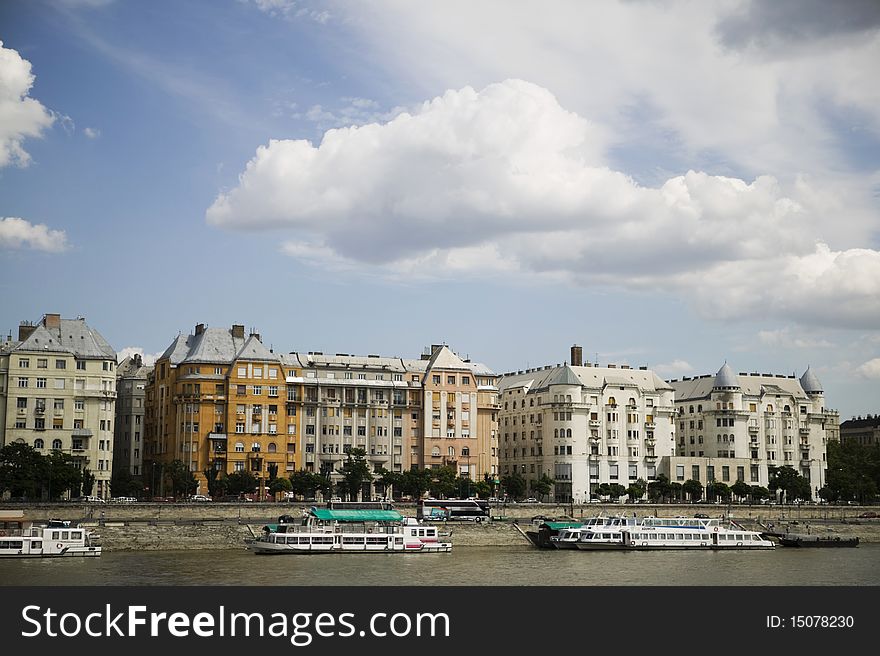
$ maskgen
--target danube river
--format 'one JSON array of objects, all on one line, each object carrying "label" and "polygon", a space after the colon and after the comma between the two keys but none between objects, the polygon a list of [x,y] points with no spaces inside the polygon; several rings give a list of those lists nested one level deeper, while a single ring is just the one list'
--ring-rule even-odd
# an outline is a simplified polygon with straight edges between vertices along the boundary
[{"label": "danube river", "polygon": [[100,558],[20,559],[0,559],[0,585],[55,586],[245,585],[250,586],[281,585],[367,586],[390,585],[435,586],[453,585],[568,586],[873,586],[880,585],[880,543],[867,543],[855,548],[833,549],[778,548],[771,551],[701,552],[590,552],[539,550],[528,546],[488,547],[460,547],[447,554],[351,554],[259,556],[245,550],[104,552]]}]

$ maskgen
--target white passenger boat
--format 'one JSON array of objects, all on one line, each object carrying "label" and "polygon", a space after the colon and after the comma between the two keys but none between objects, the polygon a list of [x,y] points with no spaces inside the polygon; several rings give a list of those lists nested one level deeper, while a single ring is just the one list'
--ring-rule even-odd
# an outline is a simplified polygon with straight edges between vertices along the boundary
[{"label": "white passenger boat", "polygon": [[313,508],[305,513],[300,523],[280,523],[264,526],[262,536],[246,542],[248,548],[258,554],[373,553],[434,553],[451,551],[452,543],[441,541],[437,527],[425,525],[412,518],[406,518],[394,510],[345,510]]},{"label": "white passenger boat", "polygon": [[776,545],[758,532],[747,530],[731,522],[723,522],[718,519],[708,519],[677,517],[671,518],[646,517],[634,525],[597,527],[593,530],[582,533],[575,545],[578,549],[587,551],[598,550],[719,550],[774,549]]},{"label": "white passenger boat", "polygon": [[0,558],[44,558],[67,557],[95,557],[101,555],[101,547],[96,544],[97,536],[87,529],[78,525],[72,525],[70,521],[50,520],[45,527],[28,522],[3,522],[3,528],[0,528]]},{"label": "white passenger boat", "polygon": [[578,549],[577,544],[585,534],[595,532],[602,529],[607,529],[612,532],[619,531],[622,527],[639,525],[643,521],[634,517],[616,516],[605,517],[597,516],[585,520],[578,526],[573,526],[560,529],[557,535],[550,537],[551,544],[558,549]]}]

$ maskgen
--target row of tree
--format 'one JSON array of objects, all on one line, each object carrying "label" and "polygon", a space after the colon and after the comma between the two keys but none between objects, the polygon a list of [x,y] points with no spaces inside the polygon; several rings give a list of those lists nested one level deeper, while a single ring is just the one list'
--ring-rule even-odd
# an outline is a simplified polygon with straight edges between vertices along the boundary
[{"label": "row of tree", "polygon": [[88,468],[81,469],[71,455],[55,451],[47,455],[43,455],[31,446],[23,443],[11,443],[0,448],[0,497],[8,492],[12,498],[28,500],[53,500],[84,495],[91,495],[95,484],[95,477]]}]

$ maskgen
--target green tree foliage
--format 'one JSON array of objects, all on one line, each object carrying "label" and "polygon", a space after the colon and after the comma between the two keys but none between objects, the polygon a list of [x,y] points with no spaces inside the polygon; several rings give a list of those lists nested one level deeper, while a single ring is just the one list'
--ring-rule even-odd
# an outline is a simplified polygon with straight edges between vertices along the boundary
[{"label": "green tree foliage", "polygon": [[225,478],[219,475],[219,470],[211,467],[202,471],[207,481],[208,491],[209,495],[213,498],[220,498],[226,494],[226,483]]},{"label": "green tree foliage", "polygon": [[556,482],[555,480],[551,478],[548,474],[544,473],[539,479],[531,481],[530,486],[531,492],[538,498],[543,501],[553,488]]},{"label": "green tree foliage", "polygon": [[88,468],[83,468],[81,475],[81,494],[84,496],[89,496],[93,494],[96,478]]},{"label": "green tree foliage", "polygon": [[642,498],[645,494],[647,487],[647,482],[641,478],[630,484],[626,491],[629,498],[634,501]]},{"label": "green tree foliage", "polygon": [[277,478],[278,471],[278,467],[277,463],[269,463],[267,466],[268,479],[270,482]]},{"label": "green tree foliage", "polygon": [[377,486],[377,491],[386,497],[392,497],[399,498],[402,494],[400,487],[403,480],[403,474],[399,472],[393,472],[381,467],[375,473],[375,479]]},{"label": "green tree foliage", "polygon": [[502,476],[500,480],[501,485],[507,495],[512,498],[518,500],[524,497],[526,490],[526,480],[517,471],[512,474]]},{"label": "green tree foliage", "polygon": [[143,495],[144,487],[140,478],[132,475],[127,467],[121,467],[113,472],[110,483],[111,495],[115,497],[132,497],[139,498]]},{"label": "green tree foliage", "polygon": [[691,501],[697,501],[701,499],[703,495],[703,485],[698,481],[691,479],[686,481],[682,486],[682,491],[689,496]]},{"label": "green tree foliage", "polygon": [[842,443],[834,441],[827,443],[827,461],[826,484],[819,492],[820,497],[832,503],[851,501],[856,501],[862,504],[871,503],[877,499],[880,488],[880,445],[867,446],[851,440]]},{"label": "green tree foliage", "polygon": [[756,501],[761,501],[765,499],[768,499],[771,495],[770,491],[765,487],[757,485],[753,486],[750,486],[749,496]]},{"label": "green tree foliage", "polygon": [[668,477],[664,474],[658,474],[655,480],[647,484],[647,491],[649,498],[652,502],[660,502],[668,500],[672,495],[672,488]]},{"label": "green tree foliage", "polygon": [[751,487],[742,480],[737,480],[731,487],[731,491],[733,495],[740,499],[750,497],[751,493]]},{"label": "green tree foliage", "polygon": [[616,500],[625,494],[626,494],[626,488],[622,485],[618,483],[609,484],[608,493],[612,500]]},{"label": "green tree foliage", "polygon": [[355,448],[350,450],[342,467],[336,471],[342,475],[345,484],[344,488],[349,495],[351,500],[357,500],[358,493],[362,490],[363,484],[372,481],[372,476],[369,465],[366,459],[366,450],[359,448]]},{"label": "green tree foliage", "polygon": [[420,499],[430,487],[432,479],[431,469],[413,469],[402,473],[400,488],[401,494],[410,496],[416,500]]},{"label": "green tree foliage", "polygon": [[457,496],[457,491],[459,488],[457,484],[457,473],[455,467],[451,466],[445,466],[437,469],[429,470],[432,474],[432,478],[429,490],[432,497],[437,498],[449,498]]},{"label": "green tree foliage", "polygon": [[780,491],[784,497],[784,501],[793,501],[797,499],[807,499],[811,497],[811,487],[809,481],[790,466],[786,465],[781,467],[771,466],[768,467],[769,478],[769,490],[774,493]]},{"label": "green tree foliage", "polygon": [[47,477],[47,463],[44,456],[29,445],[18,443],[11,443],[0,448],[0,494],[7,491],[14,497],[38,498],[43,486],[43,482]]},{"label": "green tree foliage", "polygon": [[292,485],[290,479],[281,477],[279,478],[270,479],[267,487],[269,492],[273,495],[277,495],[280,493],[292,491]]},{"label": "green tree foliage", "polygon": [[712,500],[720,500],[725,501],[729,499],[731,495],[731,488],[726,484],[719,481],[713,481],[706,485],[706,489],[707,499]]},{"label": "green tree foliage", "polygon": [[48,468],[48,476],[49,482],[47,492],[50,499],[55,500],[65,497],[78,495],[83,483],[83,476],[89,470],[80,470],[74,458],[69,454],[54,451],[45,457]]},{"label": "green tree foliage", "polygon": [[254,475],[249,472],[243,470],[229,474],[225,477],[226,491],[229,495],[237,496],[254,493],[258,489],[259,481]]},{"label": "green tree foliage", "polygon": [[185,463],[179,459],[173,461],[166,469],[166,473],[171,480],[172,495],[176,497],[194,494],[198,488],[198,484],[193,474]]}]

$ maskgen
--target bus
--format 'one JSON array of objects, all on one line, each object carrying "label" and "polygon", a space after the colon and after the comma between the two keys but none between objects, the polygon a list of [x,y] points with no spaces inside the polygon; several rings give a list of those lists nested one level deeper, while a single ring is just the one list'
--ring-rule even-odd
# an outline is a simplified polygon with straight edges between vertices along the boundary
[{"label": "bus", "polygon": [[426,499],[419,502],[417,510],[417,519],[448,521],[470,521],[481,522],[489,519],[490,515],[489,501],[477,499]]}]

